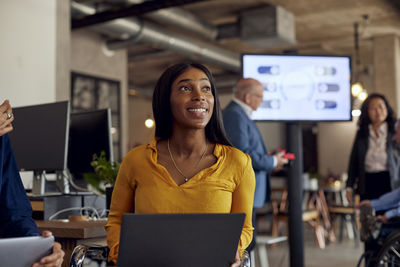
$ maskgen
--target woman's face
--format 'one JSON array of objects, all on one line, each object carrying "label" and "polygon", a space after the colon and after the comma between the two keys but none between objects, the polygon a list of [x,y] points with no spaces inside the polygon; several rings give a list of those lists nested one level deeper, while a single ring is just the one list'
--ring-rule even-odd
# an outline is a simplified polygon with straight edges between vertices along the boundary
[{"label": "woman's face", "polygon": [[172,114],[175,125],[185,128],[198,129],[204,129],[210,120],[212,115],[214,104],[214,97],[211,90],[211,84],[206,74],[202,71],[196,68],[191,68],[178,76],[172,84],[171,89],[170,101]]},{"label": "woman's face", "polygon": [[387,116],[387,109],[384,100],[379,97],[378,97],[371,99],[368,106],[368,115],[373,125],[382,123],[386,120]]}]

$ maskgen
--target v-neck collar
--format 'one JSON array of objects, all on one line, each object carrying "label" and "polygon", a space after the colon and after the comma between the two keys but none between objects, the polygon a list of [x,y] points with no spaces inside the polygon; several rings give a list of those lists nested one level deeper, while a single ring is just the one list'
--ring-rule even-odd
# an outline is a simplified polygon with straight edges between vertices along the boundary
[{"label": "v-neck collar", "polygon": [[222,145],[216,144],[213,151],[213,155],[218,159],[213,165],[198,172],[193,176],[186,182],[180,185],[177,184],[168,171],[164,165],[158,163],[158,156],[157,143],[162,139],[158,138],[154,138],[146,147],[151,150],[151,158],[154,164],[166,174],[167,179],[169,183],[176,187],[183,188],[190,187],[198,182],[203,177],[208,173],[214,171],[220,164],[223,158],[222,156],[223,152]]}]

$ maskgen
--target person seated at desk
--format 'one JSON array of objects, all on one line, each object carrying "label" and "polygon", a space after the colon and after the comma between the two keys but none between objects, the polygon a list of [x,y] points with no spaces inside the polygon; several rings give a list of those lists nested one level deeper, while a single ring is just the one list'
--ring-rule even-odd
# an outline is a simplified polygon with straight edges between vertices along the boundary
[{"label": "person seated at desk", "polygon": [[106,227],[108,244],[110,248],[109,260],[116,263],[118,254],[122,214],[127,212],[144,213],[245,213],[246,216],[235,261],[232,266],[240,266],[239,254],[241,255],[252,239],[252,212],[255,184],[255,177],[250,157],[232,146],[225,135],[217,93],[210,71],[202,65],[195,63],[181,63],[168,68],[158,80],[153,95],[153,112],[155,120],[155,139],[148,144],[139,146],[130,151],[122,162],[113,192],[110,211]]},{"label": "person seated at desk", "polygon": [[[21,180],[16,162],[7,133],[13,130],[12,123],[14,119],[11,106],[7,100],[0,105],[0,238],[5,238],[29,236],[36,236],[40,234],[32,217],[32,209]],[[39,262],[32,264],[33,267],[49,266],[60,267],[63,261],[64,253],[59,243],[55,241],[52,254],[42,258]],[[44,231],[41,236],[48,237],[52,235],[50,231]]]},{"label": "person seated at desk", "polygon": [[[382,223],[380,231],[378,237],[375,239],[366,241],[366,244],[372,252],[372,258],[377,255],[381,246],[381,242],[394,230],[400,230],[400,188],[396,189],[383,195],[377,199],[369,200],[364,200],[360,202],[359,207],[370,207],[376,211],[384,211],[384,213],[376,216],[377,221]],[[369,266],[374,266],[372,261]],[[372,228],[367,226],[366,229]]]}]

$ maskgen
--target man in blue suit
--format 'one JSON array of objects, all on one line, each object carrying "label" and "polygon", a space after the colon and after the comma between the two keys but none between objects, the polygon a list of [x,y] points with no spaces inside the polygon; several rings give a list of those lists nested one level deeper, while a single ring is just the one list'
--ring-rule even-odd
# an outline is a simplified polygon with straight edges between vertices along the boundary
[{"label": "man in blue suit", "polygon": [[[255,218],[254,209],[262,207],[265,203],[269,201],[271,188],[269,182],[269,173],[274,169],[280,168],[289,161],[283,157],[283,151],[274,155],[269,155],[258,128],[255,123],[251,118],[252,111],[256,111],[263,101],[263,85],[257,80],[250,78],[244,78],[238,81],[234,89],[234,95],[233,99],[228,105],[223,112],[223,120],[227,135],[232,144],[237,148],[250,155],[256,178],[256,184],[254,200],[253,219],[253,227],[255,227]],[[254,246],[254,238],[255,234],[253,234],[253,240],[248,249],[250,251]]]},{"label": "man in blue suit", "polygon": [[[13,153],[10,141],[7,133],[13,130],[12,123],[14,118],[11,106],[7,100],[0,105],[0,238],[32,236],[40,235],[36,225],[32,217],[32,209],[21,180],[18,167]],[[64,253],[59,242],[55,242],[51,254],[42,258],[39,262],[34,263],[32,267],[51,266],[59,267],[62,265]],[[48,231],[43,231],[42,236],[47,237],[53,235]]]}]

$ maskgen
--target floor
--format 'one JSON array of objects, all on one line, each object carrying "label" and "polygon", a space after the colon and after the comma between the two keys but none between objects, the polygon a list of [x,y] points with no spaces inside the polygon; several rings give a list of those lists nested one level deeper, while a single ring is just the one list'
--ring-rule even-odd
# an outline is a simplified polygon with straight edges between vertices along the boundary
[{"label": "floor", "polygon": [[[341,242],[336,241],[336,242],[328,244],[325,249],[320,249],[316,243],[313,231],[307,226],[305,226],[305,245],[304,247],[305,253],[304,257],[305,261],[304,266],[309,267],[356,267],[358,261],[363,251],[362,245],[357,249],[355,245],[355,241],[346,238]],[[288,242],[284,242],[267,248],[268,253],[269,265],[271,267],[289,267],[290,265],[289,246]],[[290,266],[295,267],[297,266]]]}]

